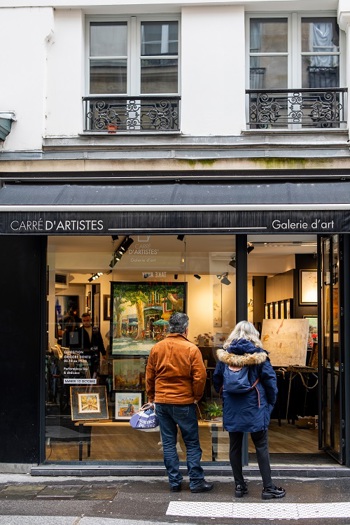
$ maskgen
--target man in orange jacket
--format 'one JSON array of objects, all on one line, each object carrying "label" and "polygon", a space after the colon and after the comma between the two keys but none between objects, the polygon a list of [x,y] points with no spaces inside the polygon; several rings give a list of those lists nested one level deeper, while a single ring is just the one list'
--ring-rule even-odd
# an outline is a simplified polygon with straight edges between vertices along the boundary
[{"label": "man in orange jacket", "polygon": [[187,339],[189,317],[184,313],[175,312],[169,320],[169,333],[165,339],[155,344],[150,353],[146,369],[146,389],[148,401],[156,404],[156,411],[160,424],[160,431],[163,445],[164,461],[167,470],[171,492],[179,492],[181,488],[182,476],[179,469],[179,459],[176,448],[178,427],[179,427],[186,447],[187,457],[187,466],[191,492],[207,492],[213,488],[213,483],[206,482],[201,464],[202,451],[200,446],[196,405],[203,395],[206,379],[206,372],[201,353],[198,347]]}]

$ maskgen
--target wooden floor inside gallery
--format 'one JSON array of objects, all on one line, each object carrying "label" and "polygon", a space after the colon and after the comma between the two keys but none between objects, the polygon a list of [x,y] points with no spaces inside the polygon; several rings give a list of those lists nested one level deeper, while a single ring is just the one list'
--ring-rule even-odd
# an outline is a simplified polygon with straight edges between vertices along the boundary
[{"label": "wooden floor inside gallery", "polygon": [[[126,462],[131,461],[142,462],[147,461],[154,462],[163,461],[162,448],[159,432],[144,432],[135,430],[127,425],[119,426],[109,427],[91,428],[91,456],[87,458],[87,444],[83,444],[83,461],[121,461]],[[277,420],[272,420],[269,429],[270,454],[322,454],[318,449],[318,430],[309,428],[302,429],[293,424],[283,421],[279,427]],[[54,433],[46,442],[46,461],[78,461],[79,455],[79,435],[76,430],[74,440],[66,439],[55,439]],[[217,433],[218,443],[215,447],[216,461],[228,461],[229,434],[220,428],[221,423],[218,423],[219,429]],[[212,434],[209,426],[202,426],[200,430],[200,439],[203,452],[203,461],[212,461]],[[179,456],[181,461],[185,461],[185,448],[181,438],[179,438],[178,447]],[[254,453],[254,446],[249,437],[249,452]]]}]

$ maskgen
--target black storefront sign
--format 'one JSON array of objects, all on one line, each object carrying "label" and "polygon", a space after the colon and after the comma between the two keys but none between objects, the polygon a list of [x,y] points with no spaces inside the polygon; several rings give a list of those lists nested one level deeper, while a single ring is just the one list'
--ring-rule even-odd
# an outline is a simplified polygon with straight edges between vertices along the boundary
[{"label": "black storefront sign", "polygon": [[338,233],[345,233],[350,231],[350,211],[345,210],[287,211],[223,211],[219,208],[215,211],[153,211],[115,212],[76,212],[6,212],[0,213],[0,234],[13,235],[99,235],[127,234],[134,232],[146,232],[150,234],[167,234],[182,232],[189,234],[202,233],[263,234]]}]

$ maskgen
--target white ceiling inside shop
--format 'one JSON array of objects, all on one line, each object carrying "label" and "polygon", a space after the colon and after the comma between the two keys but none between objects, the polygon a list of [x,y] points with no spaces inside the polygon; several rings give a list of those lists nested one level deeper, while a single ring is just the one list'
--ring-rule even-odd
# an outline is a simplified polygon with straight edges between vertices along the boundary
[{"label": "white ceiling inside shop", "polygon": [[[235,235],[193,235],[185,236],[184,241],[177,240],[177,236],[159,236],[131,236],[134,241],[129,250],[117,264],[114,268],[126,273],[131,277],[133,273],[152,271],[186,274],[186,273],[215,274],[227,271],[231,273],[235,271],[229,264],[232,256],[235,252]],[[109,264],[114,251],[120,244],[124,237],[113,242],[111,236],[83,236],[79,237],[69,236],[55,236],[49,238],[49,259],[55,267],[57,272],[69,273],[76,283],[86,283],[91,274],[100,271],[105,273],[110,269]],[[294,268],[295,260],[295,254],[317,254],[316,235],[290,235],[248,236],[248,240],[254,244],[254,250],[248,255],[248,270],[251,275],[273,275]]]}]

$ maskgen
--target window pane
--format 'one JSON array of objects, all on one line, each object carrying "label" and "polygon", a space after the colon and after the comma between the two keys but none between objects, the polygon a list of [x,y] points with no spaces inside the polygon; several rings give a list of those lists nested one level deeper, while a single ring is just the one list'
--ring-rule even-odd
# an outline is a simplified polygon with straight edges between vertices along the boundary
[{"label": "window pane", "polygon": [[287,52],[288,48],[288,32],[287,19],[282,19],[278,18],[274,19],[267,19],[251,19],[250,24],[250,53],[257,53]]},{"label": "window pane", "polygon": [[317,19],[303,18],[302,21],[302,52],[323,53],[339,53],[339,29],[335,18],[321,18]]},{"label": "window pane", "polygon": [[154,59],[150,60],[141,60],[141,93],[144,94],[167,93],[178,93],[178,60],[158,59]]},{"label": "window pane", "polygon": [[141,26],[141,56],[167,55],[177,55],[178,51],[178,24],[175,20],[174,22],[144,22]]},{"label": "window pane", "polygon": [[275,56],[271,57],[252,57],[250,64],[250,89],[284,89],[288,85],[287,70],[288,72],[287,57],[280,57]]},{"label": "window pane", "polygon": [[127,60],[90,60],[90,94],[126,94],[127,78]]},{"label": "window pane", "polygon": [[90,24],[90,56],[127,56],[127,23],[99,23],[95,22]]},{"label": "window pane", "polygon": [[322,65],[335,63],[331,60],[338,57],[324,55],[320,57],[316,56],[306,56],[302,57],[302,88],[318,88],[339,87],[339,69],[337,65],[333,66]]}]

